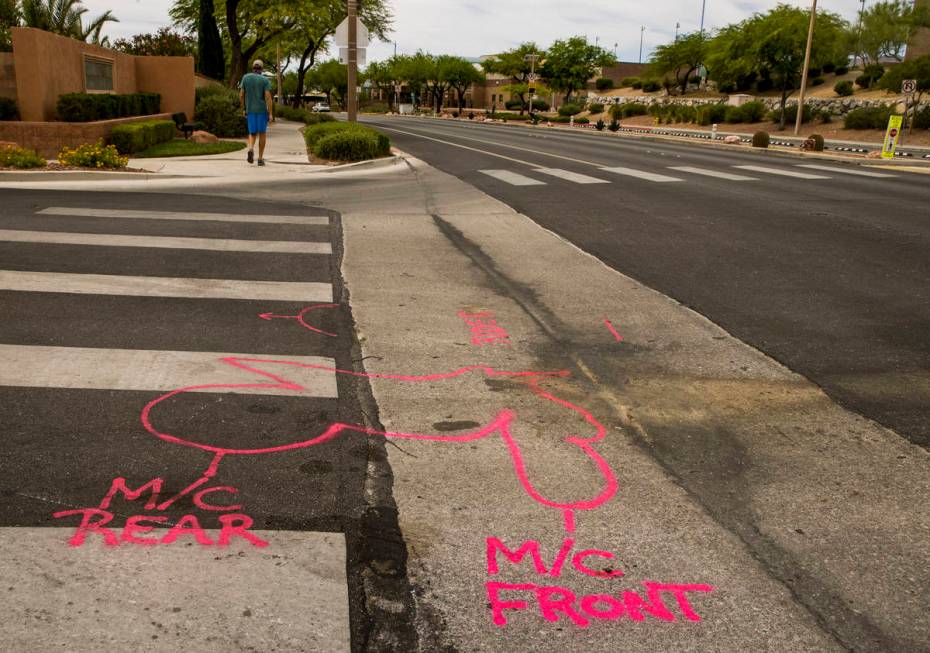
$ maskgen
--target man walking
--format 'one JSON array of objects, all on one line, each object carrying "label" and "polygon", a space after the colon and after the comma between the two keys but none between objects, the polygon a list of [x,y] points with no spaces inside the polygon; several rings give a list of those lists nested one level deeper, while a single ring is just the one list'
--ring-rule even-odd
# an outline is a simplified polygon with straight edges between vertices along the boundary
[{"label": "man walking", "polygon": [[254,144],[257,135],[259,144],[258,166],[264,166],[264,152],[266,145],[266,136],[269,119],[273,122],[271,83],[262,73],[264,63],[260,60],[256,60],[253,64],[252,71],[244,76],[240,84],[240,100],[246,115],[249,134],[247,160],[250,164],[254,162]]}]

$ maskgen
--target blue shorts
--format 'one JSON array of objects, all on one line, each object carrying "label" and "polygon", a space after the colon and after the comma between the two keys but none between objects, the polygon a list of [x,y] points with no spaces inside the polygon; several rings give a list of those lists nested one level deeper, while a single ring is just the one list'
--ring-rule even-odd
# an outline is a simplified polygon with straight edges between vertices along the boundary
[{"label": "blue shorts", "polygon": [[267,131],[269,117],[267,113],[261,112],[263,113],[248,113],[247,116],[248,130],[250,135],[266,133]]}]

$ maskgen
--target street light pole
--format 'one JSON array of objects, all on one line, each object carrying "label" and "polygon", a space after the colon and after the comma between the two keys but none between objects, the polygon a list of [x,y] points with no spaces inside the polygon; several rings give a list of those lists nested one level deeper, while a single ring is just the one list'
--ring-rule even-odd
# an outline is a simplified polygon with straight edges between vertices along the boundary
[{"label": "street light pole", "polygon": [[704,29],[705,16],[706,4],[706,0],[702,0],[702,8],[700,24],[700,33],[703,37]]},{"label": "street light pole", "polygon": [[799,93],[798,107],[796,121],[793,135],[798,136],[803,119],[804,101],[805,93],[809,70],[816,15],[817,0],[812,0],[809,28],[807,40],[805,56]]},{"label": "street light pole", "polygon": [[531,66],[531,72],[528,78],[529,83],[528,86],[528,91],[530,96],[529,103],[529,114],[532,119],[533,111],[533,97],[536,90],[534,86],[536,82],[535,75],[535,65],[540,56],[535,53],[525,54],[524,60],[530,62]]},{"label": "street light pole", "polygon": [[639,53],[639,61],[640,65],[642,63],[643,41],[645,26],[641,26],[641,35]]},{"label": "street light pole", "polygon": [[357,122],[357,70],[358,66],[357,53],[357,0],[347,0],[348,36],[348,52],[347,69],[348,67],[347,90],[347,117],[349,122]]}]

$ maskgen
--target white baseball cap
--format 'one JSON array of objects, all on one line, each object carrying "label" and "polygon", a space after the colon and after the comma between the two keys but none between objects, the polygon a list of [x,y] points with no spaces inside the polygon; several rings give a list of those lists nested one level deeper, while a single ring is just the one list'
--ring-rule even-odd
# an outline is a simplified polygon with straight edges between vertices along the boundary
[{"label": "white baseball cap", "polygon": [[263,62],[259,59],[258,59],[254,61],[252,65],[253,69],[262,69],[263,67]]}]

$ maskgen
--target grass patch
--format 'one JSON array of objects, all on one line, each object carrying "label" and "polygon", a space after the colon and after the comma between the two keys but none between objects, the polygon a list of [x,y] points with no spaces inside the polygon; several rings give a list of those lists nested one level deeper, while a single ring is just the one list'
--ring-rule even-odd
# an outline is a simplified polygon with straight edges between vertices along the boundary
[{"label": "grass patch", "polygon": [[191,140],[181,139],[175,139],[170,141],[158,144],[134,155],[134,158],[151,158],[210,155],[227,153],[245,149],[248,144],[237,141],[220,141],[216,143],[197,143]]}]

